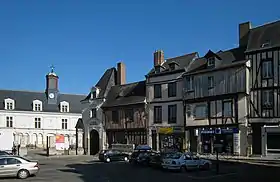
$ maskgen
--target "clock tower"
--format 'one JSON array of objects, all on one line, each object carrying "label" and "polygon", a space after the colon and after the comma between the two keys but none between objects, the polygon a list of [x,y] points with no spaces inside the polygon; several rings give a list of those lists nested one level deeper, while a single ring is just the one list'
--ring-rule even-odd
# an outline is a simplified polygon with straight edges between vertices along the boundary
[{"label": "clock tower", "polygon": [[54,70],[54,66],[50,66],[51,70],[46,76],[46,93],[48,101],[48,104],[57,104],[58,94],[59,93],[58,86],[58,81],[59,77],[55,74]]}]

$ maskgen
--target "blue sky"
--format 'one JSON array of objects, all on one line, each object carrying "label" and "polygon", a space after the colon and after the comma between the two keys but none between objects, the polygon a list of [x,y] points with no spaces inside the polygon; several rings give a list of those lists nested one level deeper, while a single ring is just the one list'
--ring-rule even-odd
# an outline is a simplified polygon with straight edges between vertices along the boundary
[{"label": "blue sky", "polygon": [[45,90],[45,76],[51,64],[55,66],[55,70],[60,78],[59,87],[61,92],[87,94],[91,86],[95,85],[106,69],[115,66],[118,61],[122,60],[127,66],[127,82],[132,82],[144,79],[144,75],[153,67],[153,52],[157,49],[164,50],[166,58],[177,56],[196,51],[202,56],[208,49],[216,50],[232,48],[238,44],[238,24],[249,20],[255,26],[280,19],[279,9],[280,1],[274,0],[259,1],[253,0],[246,0],[224,1],[220,0],[212,1],[184,0],[144,0],[140,1],[126,0],[93,0],[89,1],[75,0],[35,0],[16,0],[0,1],[0,64],[1,68],[0,89],[30,90],[41,91]]}]

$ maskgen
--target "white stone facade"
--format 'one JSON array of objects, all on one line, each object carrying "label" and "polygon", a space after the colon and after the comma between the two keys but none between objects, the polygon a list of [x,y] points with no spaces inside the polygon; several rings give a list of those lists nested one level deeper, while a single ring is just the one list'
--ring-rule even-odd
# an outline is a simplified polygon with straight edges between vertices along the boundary
[{"label": "white stone facade", "polygon": [[[46,148],[47,136],[50,136],[50,147],[55,147],[55,136],[58,134],[65,136],[65,142],[69,142],[70,145],[76,145],[76,131],[75,127],[79,118],[81,118],[81,114],[65,113],[46,112],[26,111],[4,110],[0,110],[0,129],[4,131],[12,130],[14,134],[14,143],[19,144],[23,147],[30,145],[35,146],[39,148]],[[64,126],[62,126],[62,122],[64,122]],[[6,123],[9,122],[9,124]]]}]

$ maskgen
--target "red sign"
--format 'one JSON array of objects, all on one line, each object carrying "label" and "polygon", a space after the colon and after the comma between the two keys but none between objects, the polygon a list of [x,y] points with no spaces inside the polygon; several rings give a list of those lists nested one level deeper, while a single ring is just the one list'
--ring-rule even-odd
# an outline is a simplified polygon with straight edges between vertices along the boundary
[{"label": "red sign", "polygon": [[56,135],[56,143],[64,143],[65,141],[64,135]]}]

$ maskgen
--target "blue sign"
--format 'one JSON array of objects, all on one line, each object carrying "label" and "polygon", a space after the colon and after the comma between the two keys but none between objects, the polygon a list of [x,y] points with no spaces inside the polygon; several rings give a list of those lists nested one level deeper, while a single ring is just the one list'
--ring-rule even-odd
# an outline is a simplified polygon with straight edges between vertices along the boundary
[{"label": "blue sign", "polygon": [[237,128],[216,128],[214,129],[210,129],[200,130],[200,133],[203,134],[228,134],[239,133],[239,129]]}]

